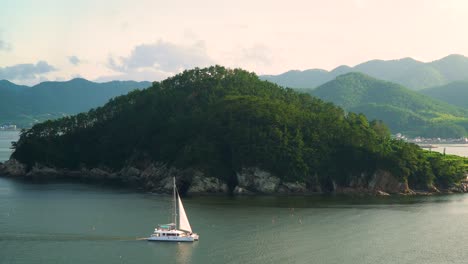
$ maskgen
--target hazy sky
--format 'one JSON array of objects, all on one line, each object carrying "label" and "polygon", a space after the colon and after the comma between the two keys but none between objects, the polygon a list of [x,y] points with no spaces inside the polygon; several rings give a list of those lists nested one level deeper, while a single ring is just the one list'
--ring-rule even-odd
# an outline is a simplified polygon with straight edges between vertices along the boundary
[{"label": "hazy sky", "polygon": [[241,67],[259,74],[276,74],[293,69],[323,68],[329,70],[343,64],[352,66],[370,59],[395,59],[410,57],[423,61],[432,61],[454,53],[468,55],[468,0],[290,0],[240,0],[234,1],[212,0],[183,1],[177,0],[82,0],[78,1],[58,0],[0,0],[0,79],[7,79],[19,83],[30,84],[45,80],[67,80],[77,76],[100,81],[115,79],[159,80],[187,68],[219,64],[230,67]]}]

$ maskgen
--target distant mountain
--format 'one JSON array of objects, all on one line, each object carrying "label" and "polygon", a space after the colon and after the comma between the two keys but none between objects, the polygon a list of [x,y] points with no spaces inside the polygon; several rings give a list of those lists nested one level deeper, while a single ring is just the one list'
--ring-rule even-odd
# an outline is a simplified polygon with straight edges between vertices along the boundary
[{"label": "distant mountain", "polygon": [[339,75],[334,74],[333,71],[329,72],[325,70],[319,69],[311,69],[303,71],[295,70],[289,71],[279,75],[266,75],[260,76],[260,78],[277,84],[286,87],[297,88],[301,89],[308,88],[314,88],[322,84],[331,80]]},{"label": "distant mountain", "polygon": [[125,94],[132,90],[146,88],[151,86],[151,82],[115,81],[104,83],[96,83],[80,78],[64,82],[44,82],[32,87],[17,85],[5,80],[0,80],[0,124],[5,123],[14,123],[22,127],[28,127],[37,122],[86,111],[104,104],[110,99],[116,96]]},{"label": "distant mountain", "polygon": [[23,91],[29,87],[25,86],[17,85],[6,80],[0,80],[0,124],[5,123],[11,122],[14,117],[21,113],[25,112],[26,105],[22,104],[17,104],[18,99]]},{"label": "distant mountain", "polygon": [[409,135],[417,136],[440,137],[457,137],[466,136],[468,129],[468,110],[459,108],[410,90],[401,85],[377,79],[361,73],[348,73],[337,78],[320,86],[314,90],[309,90],[310,93],[326,101],[332,102],[351,112],[363,113],[370,119],[382,120],[389,126],[393,133],[402,132]]},{"label": "distant mountain", "polygon": [[28,88],[28,86],[20,85],[15,84],[7,80],[0,80],[0,92],[7,91],[11,91],[13,92],[18,91],[25,88]]},{"label": "distant mountain", "polygon": [[444,85],[450,82],[461,80],[468,80],[468,58],[461,55],[450,55],[442,59],[427,63],[421,62],[410,58],[406,58],[397,60],[372,60],[358,65],[354,67],[345,66],[341,66],[331,71],[318,69],[301,71],[291,71],[278,75],[266,75],[260,77],[263,79],[271,81],[283,86],[294,88],[314,88],[343,74],[351,72],[361,72],[376,78],[394,82],[400,84],[413,90],[419,90],[430,87]]},{"label": "distant mountain", "polygon": [[456,81],[458,82],[453,82],[443,86],[434,87],[426,89],[420,90],[421,93],[431,97],[463,108],[468,109],[468,81]]}]

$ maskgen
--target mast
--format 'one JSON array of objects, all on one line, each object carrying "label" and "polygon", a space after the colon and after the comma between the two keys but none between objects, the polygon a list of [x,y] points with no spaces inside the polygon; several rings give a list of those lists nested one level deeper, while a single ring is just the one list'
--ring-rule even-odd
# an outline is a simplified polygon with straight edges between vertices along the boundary
[{"label": "mast", "polygon": [[176,188],[176,184],[175,177],[173,177],[173,198],[174,214],[174,221],[175,227],[177,230],[177,207]]}]

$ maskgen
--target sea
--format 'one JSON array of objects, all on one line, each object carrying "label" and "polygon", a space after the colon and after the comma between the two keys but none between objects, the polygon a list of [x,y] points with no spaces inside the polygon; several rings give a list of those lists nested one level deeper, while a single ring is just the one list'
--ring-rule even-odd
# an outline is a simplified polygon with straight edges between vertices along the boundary
[{"label": "sea", "polygon": [[[193,196],[183,197],[184,206],[194,232],[200,234],[200,241],[192,243],[150,242],[145,240],[157,225],[171,222],[171,196],[140,192],[122,188],[74,183],[32,183],[0,177],[0,263],[178,263],[317,263],[321,264],[344,263],[356,264],[377,263],[407,263],[416,264],[465,263],[468,258],[466,247],[468,243],[468,195],[461,194],[413,197],[400,196],[382,197],[326,195],[292,196]],[[16,138],[11,133],[0,132],[1,147],[3,161],[8,157],[8,142]]]},{"label": "sea", "polygon": [[20,132],[15,130],[16,131],[4,131],[0,130],[0,162],[4,162],[4,161],[8,160],[12,152],[11,145],[12,142],[18,140]]}]

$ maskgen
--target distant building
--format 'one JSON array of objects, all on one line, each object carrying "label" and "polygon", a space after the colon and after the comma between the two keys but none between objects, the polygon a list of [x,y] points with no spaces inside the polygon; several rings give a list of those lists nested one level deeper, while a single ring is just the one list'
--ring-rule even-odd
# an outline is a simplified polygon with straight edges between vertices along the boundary
[{"label": "distant building", "polygon": [[0,130],[9,131],[17,130],[17,126],[13,124],[7,124],[5,125],[0,125]]},{"label": "distant building", "polygon": [[468,139],[467,137],[457,138],[428,138],[420,137],[408,138],[400,133],[394,134],[394,138],[417,144],[468,144]]}]

